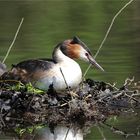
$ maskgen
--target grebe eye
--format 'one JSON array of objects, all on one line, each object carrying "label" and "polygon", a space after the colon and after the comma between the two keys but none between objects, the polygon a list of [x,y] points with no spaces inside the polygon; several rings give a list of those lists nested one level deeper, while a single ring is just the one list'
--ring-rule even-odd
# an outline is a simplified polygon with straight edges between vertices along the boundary
[{"label": "grebe eye", "polygon": [[87,53],[84,54],[88,57],[90,55]]}]

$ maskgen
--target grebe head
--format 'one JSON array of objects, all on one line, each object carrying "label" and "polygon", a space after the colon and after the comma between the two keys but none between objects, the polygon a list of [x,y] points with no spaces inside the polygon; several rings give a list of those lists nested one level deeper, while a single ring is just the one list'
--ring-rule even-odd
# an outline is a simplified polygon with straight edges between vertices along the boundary
[{"label": "grebe head", "polygon": [[101,70],[104,71],[104,69],[97,63],[93,57],[91,52],[89,48],[77,37],[72,38],[74,39],[65,40],[62,44],[60,48],[63,53],[67,56],[73,59],[80,59],[86,61],[84,62],[88,62],[93,65],[94,65]]}]

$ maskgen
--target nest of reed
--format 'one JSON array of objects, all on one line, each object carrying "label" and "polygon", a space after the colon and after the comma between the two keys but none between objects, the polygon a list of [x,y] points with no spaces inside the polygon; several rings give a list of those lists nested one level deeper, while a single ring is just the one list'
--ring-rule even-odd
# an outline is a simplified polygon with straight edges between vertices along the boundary
[{"label": "nest of reed", "polygon": [[139,82],[135,83],[133,79],[126,79],[125,83],[121,88],[117,88],[114,86],[105,82],[95,81],[91,79],[87,79],[75,90],[69,89],[63,93],[59,93],[53,89],[53,85],[47,92],[44,92],[34,88],[30,83],[25,85],[18,81],[2,80],[0,82],[0,128],[1,132],[10,131],[14,131],[18,128],[26,128],[29,126],[42,125],[46,125],[52,128],[57,125],[74,126],[82,129],[86,127],[90,127],[98,123],[102,123],[106,121],[110,116],[115,115],[119,115],[125,112],[126,113],[131,111],[137,112],[140,108],[140,97],[139,88],[140,90]]}]

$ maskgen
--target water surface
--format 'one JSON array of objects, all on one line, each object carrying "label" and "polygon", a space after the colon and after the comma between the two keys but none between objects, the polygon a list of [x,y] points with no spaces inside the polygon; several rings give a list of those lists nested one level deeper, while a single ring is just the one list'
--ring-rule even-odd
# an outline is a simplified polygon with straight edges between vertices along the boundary
[{"label": "water surface", "polygon": [[[66,39],[71,38],[76,35],[83,41],[84,41],[94,54],[95,54],[99,47],[101,42],[103,39],[113,17],[118,11],[128,0],[89,0],[85,1],[83,0],[71,1],[60,0],[44,1],[40,0],[31,1],[23,0],[21,1],[0,1],[0,60],[2,61],[10,44],[11,44],[19,23],[22,17],[24,17],[24,22],[9,56],[6,62],[10,70],[11,64],[15,64],[23,60],[31,58],[42,58],[51,57],[52,50],[58,43]],[[106,41],[96,59],[105,70],[104,73],[96,69],[90,69],[87,74],[86,78],[91,77],[94,79],[112,83],[116,81],[119,87],[127,77],[135,76],[136,82],[140,77],[140,32],[140,1],[136,0],[123,11],[123,12],[116,20]],[[128,122],[124,121],[120,124],[120,127],[129,130],[129,129],[133,131],[140,122],[139,118],[131,118]],[[93,128],[91,133],[84,140],[102,139],[97,129]],[[105,136],[109,139],[123,139],[122,136],[113,135],[109,130],[103,129]],[[80,61],[83,73],[89,65]],[[133,137],[133,139],[137,140],[137,137]]]}]

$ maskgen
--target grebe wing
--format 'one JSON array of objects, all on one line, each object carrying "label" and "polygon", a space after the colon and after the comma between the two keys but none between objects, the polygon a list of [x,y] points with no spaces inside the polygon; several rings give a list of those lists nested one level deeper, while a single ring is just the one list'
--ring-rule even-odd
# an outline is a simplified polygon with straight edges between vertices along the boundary
[{"label": "grebe wing", "polygon": [[32,73],[39,70],[43,70],[41,71],[47,70],[51,68],[52,68],[52,66],[56,63],[51,59],[46,59],[42,58],[44,59],[36,59],[26,60],[19,63],[15,65],[13,65],[13,68],[26,70],[28,73]]},{"label": "grebe wing", "polygon": [[45,75],[49,70],[50,69],[55,65],[55,61],[54,61],[51,59],[33,59],[29,60],[26,60],[19,63],[15,65],[13,65],[12,69],[9,71],[3,74],[2,79],[12,79],[21,81],[26,83],[29,82],[30,82],[36,79],[36,80],[40,78],[41,77],[45,76]]}]

